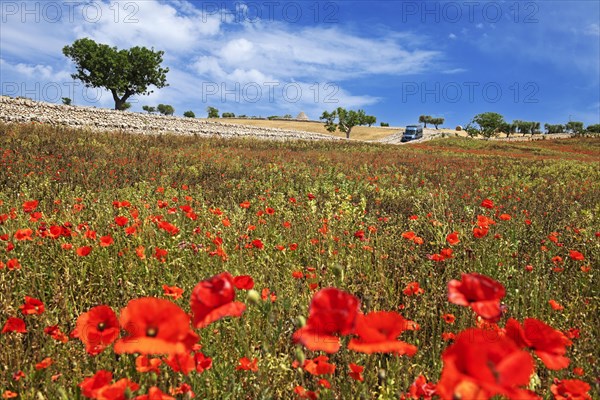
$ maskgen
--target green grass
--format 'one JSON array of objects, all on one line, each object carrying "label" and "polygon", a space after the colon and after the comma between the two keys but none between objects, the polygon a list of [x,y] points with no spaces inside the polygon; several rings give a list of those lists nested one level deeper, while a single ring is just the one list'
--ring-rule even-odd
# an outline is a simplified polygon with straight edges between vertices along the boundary
[{"label": "green grass", "polygon": [[[13,390],[22,398],[81,399],[77,384],[100,369],[112,370],[116,379],[127,377],[143,386],[136,395],[155,385],[166,391],[183,383],[190,383],[198,398],[293,398],[296,385],[320,392],[320,398],[398,398],[420,373],[437,382],[442,367],[443,331],[456,333],[476,323],[471,310],[447,303],[447,282],[465,272],[478,272],[494,278],[506,287],[506,318],[535,317],[562,331],[577,327],[582,335],[568,351],[572,366],[562,371],[548,371],[539,361],[536,370],[541,380],[536,392],[547,398],[553,379],[579,378],[593,385],[599,374],[597,344],[600,337],[598,261],[600,257],[600,139],[573,139],[527,143],[501,143],[455,138],[402,147],[347,143],[199,139],[194,137],[129,135],[120,133],[95,133],[37,125],[0,125],[0,215],[8,216],[0,226],[0,261],[18,258],[22,270],[0,269],[0,325],[13,315],[25,318],[28,334],[0,334],[0,391]],[[107,304],[117,312],[130,300],[144,295],[164,298],[162,284],[177,285],[186,291],[176,303],[189,312],[189,296],[196,283],[223,271],[252,275],[259,293],[265,287],[276,293],[277,301],[248,302],[242,290],[237,297],[249,307],[241,318],[221,320],[199,331],[203,352],[214,359],[212,369],[184,376],[162,365],[160,375],[137,373],[133,354],[116,357],[110,348],[92,358],[76,338],[63,345],[42,332],[44,327],[57,324],[63,332],[71,332],[79,315],[96,305]],[[363,354],[342,350],[329,358],[337,366],[335,374],[327,376],[333,388],[319,390],[317,378],[291,366],[301,348],[291,342],[300,315],[306,317],[313,293],[309,283],[340,288],[361,298],[363,311],[394,310],[421,325],[419,331],[404,333],[400,338],[420,348],[414,358]],[[14,232],[27,227],[38,233],[46,227],[68,224],[78,236],[56,240],[35,235],[32,241],[15,241]],[[113,221],[118,214],[130,217],[129,210],[113,208],[113,201],[129,201],[139,213],[138,233],[128,236]],[[447,247],[446,234],[458,231],[461,242],[453,247],[455,257],[440,263],[426,257]],[[18,309],[27,294],[43,301],[47,309],[41,316],[22,316]],[[497,222],[486,237],[477,240],[472,233],[478,215],[487,215]],[[104,248],[85,236],[86,229],[114,237],[114,245]],[[22,203],[37,199],[43,216],[35,222],[22,210]],[[175,237],[157,228],[151,218],[161,216],[181,230]],[[239,358],[258,358],[258,372],[235,371]],[[348,375],[350,361],[365,367],[365,382],[354,382]],[[222,238],[227,260],[209,254],[216,236]],[[404,296],[402,289],[415,280],[426,292],[419,296]],[[294,280],[291,272],[314,268],[314,279]],[[400,236],[410,230],[425,240],[420,247]],[[152,256],[155,246],[169,251],[164,264]],[[49,356],[55,364],[37,372],[34,365]],[[93,248],[87,257],[76,256],[74,249],[88,244]],[[244,248],[254,238],[266,244],[263,250]],[[188,204],[198,216],[194,221],[178,207]],[[585,254],[584,262],[569,259],[569,249]],[[553,256],[561,255],[563,272],[554,272]],[[497,207],[491,211],[479,205],[484,198],[492,199]],[[447,312],[456,315],[456,322],[449,326],[440,317]],[[566,308],[554,312],[547,303],[554,298]],[[558,232],[560,247],[548,240],[550,232]],[[134,249],[144,245],[146,260],[139,259]],[[21,369],[27,377],[15,382],[11,375]],[[353,233],[364,229],[367,241],[359,241]],[[583,367],[584,377],[574,377],[573,367]],[[497,218],[502,212],[512,215],[508,222]],[[270,206],[275,214],[257,215]],[[252,204],[248,210],[239,207],[246,200]],[[63,250],[64,243],[72,243],[73,250]],[[309,359],[320,353],[302,352]],[[6,252],[9,241],[16,246]],[[386,379],[377,377],[385,369]]]}]

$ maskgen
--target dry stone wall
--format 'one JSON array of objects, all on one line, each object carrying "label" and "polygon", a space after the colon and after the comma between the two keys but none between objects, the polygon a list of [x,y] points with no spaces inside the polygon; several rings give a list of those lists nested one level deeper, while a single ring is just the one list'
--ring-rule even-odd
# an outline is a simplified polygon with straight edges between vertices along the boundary
[{"label": "dry stone wall", "polygon": [[154,134],[169,133],[204,136],[208,137],[213,136],[228,138],[237,137],[253,137],[272,140],[337,140],[338,138],[326,135],[308,132],[229,124],[224,122],[122,111],[91,107],[71,106],[34,101],[29,99],[21,98],[14,99],[6,96],[0,96],[0,121],[6,122],[25,123],[35,122],[79,128],[86,128],[99,131],[116,130],[142,134]]}]

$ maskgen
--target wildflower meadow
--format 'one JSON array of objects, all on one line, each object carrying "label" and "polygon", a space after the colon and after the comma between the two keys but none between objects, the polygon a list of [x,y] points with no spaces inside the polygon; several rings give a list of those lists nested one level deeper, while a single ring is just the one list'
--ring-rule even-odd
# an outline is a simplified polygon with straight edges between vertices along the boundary
[{"label": "wildflower meadow", "polygon": [[600,139],[592,138],[507,142],[449,138],[401,146],[348,142],[228,140],[171,135],[134,135],[117,132],[97,133],[37,124],[0,124],[0,395],[4,399],[467,399],[599,399],[600,281]]}]

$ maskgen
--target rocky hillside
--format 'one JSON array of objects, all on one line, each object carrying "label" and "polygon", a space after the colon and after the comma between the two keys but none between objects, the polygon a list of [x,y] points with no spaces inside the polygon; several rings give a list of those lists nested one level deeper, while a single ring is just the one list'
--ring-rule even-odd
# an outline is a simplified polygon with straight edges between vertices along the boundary
[{"label": "rocky hillside", "polygon": [[150,134],[170,133],[205,136],[234,137],[255,137],[263,139],[280,140],[339,140],[339,138],[316,133],[250,126],[242,126],[215,121],[121,111],[91,107],[71,106],[34,101],[22,98],[15,99],[0,95],[0,121],[24,123],[35,122],[96,130],[119,130],[133,133]]}]

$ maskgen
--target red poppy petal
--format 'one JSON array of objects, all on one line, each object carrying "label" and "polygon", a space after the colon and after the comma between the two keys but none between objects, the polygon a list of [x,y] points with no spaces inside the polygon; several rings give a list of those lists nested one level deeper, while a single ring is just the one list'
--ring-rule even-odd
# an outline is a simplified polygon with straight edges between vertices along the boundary
[{"label": "red poppy petal", "polygon": [[239,302],[232,302],[224,305],[213,310],[205,316],[200,320],[194,322],[195,328],[203,328],[220,319],[229,316],[238,317],[242,315],[246,308],[246,304]]},{"label": "red poppy petal", "polygon": [[348,345],[348,349],[358,352],[369,354],[376,353],[393,353],[399,355],[404,355],[413,356],[417,351],[417,347],[413,345],[400,341],[386,341],[371,343],[367,342],[363,342],[357,339],[352,339]]},{"label": "red poppy petal", "polygon": [[554,354],[542,351],[535,351],[535,353],[541,360],[548,369],[553,370],[559,370],[568,367],[570,363],[570,359],[561,355]]},{"label": "red poppy petal", "polygon": [[340,347],[340,341],[338,337],[327,335],[319,334],[309,328],[305,327],[300,329],[293,334],[293,341],[301,344],[308,349],[314,351],[324,351],[328,353],[334,353],[338,351]]}]

